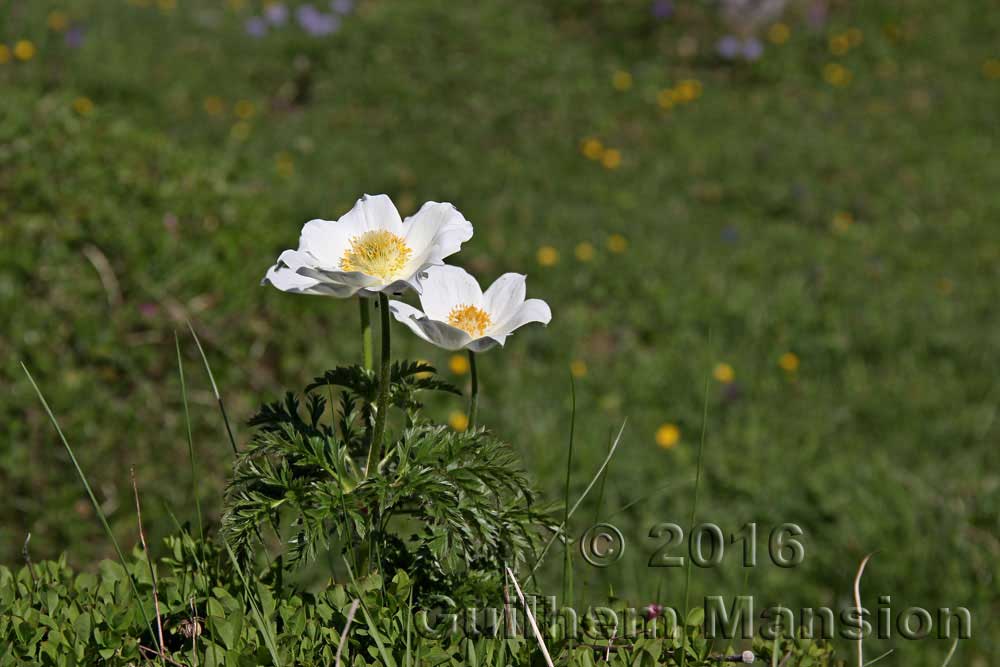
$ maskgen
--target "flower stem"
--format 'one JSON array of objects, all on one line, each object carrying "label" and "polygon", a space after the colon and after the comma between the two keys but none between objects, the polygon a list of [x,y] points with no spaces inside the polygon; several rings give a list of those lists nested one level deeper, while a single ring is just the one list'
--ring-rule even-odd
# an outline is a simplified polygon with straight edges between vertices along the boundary
[{"label": "flower stem", "polygon": [[366,369],[374,369],[373,350],[373,344],[370,303],[368,299],[363,297],[359,297],[360,315],[362,346],[364,365]]},{"label": "flower stem", "polygon": [[390,332],[388,299],[384,293],[379,293],[379,308],[381,316],[381,349],[379,383],[379,392],[376,407],[376,418],[369,450],[366,468],[366,477],[371,473],[382,454],[382,441],[385,430],[388,408],[390,376]]},{"label": "flower stem", "polygon": [[471,381],[471,388],[468,418],[469,426],[472,427],[476,426],[479,387],[475,353],[470,349],[468,352]]}]

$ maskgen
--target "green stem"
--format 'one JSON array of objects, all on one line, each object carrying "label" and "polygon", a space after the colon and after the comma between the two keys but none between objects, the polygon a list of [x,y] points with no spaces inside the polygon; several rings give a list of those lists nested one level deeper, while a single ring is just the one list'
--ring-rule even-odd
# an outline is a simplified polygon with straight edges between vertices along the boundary
[{"label": "green stem", "polygon": [[202,515],[199,497],[199,486],[197,468],[194,451],[192,429],[186,390],[185,374],[179,344],[179,339],[175,330],[175,344],[177,359],[181,393],[187,430],[187,436],[192,485],[192,492],[196,508],[199,533],[200,540],[204,541],[204,533]]},{"label": "green stem", "polygon": [[372,335],[370,301],[364,297],[359,297],[362,348],[364,365],[366,369],[374,369],[374,364],[373,339]]},{"label": "green stem", "polygon": [[477,419],[478,399],[479,387],[475,353],[470,349],[468,352],[471,380],[471,388],[468,418],[470,428],[475,427]]},{"label": "green stem", "polygon": [[390,376],[390,331],[388,299],[384,293],[379,293],[379,306],[381,317],[381,349],[379,383],[379,393],[376,408],[376,418],[369,450],[366,468],[366,477],[371,473],[382,454],[382,442],[385,430],[388,408]]}]

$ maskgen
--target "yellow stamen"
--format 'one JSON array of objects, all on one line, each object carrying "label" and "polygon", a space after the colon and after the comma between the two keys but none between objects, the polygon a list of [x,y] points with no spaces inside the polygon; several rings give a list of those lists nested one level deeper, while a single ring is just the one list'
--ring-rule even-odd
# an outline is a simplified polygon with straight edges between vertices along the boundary
[{"label": "yellow stamen", "polygon": [[398,276],[411,257],[412,251],[402,237],[385,230],[372,230],[353,237],[341,261],[341,270],[346,271],[356,271],[388,281]]},{"label": "yellow stamen", "polygon": [[469,305],[461,305],[453,308],[450,312],[448,318],[448,323],[455,327],[464,331],[474,338],[477,338],[482,336],[491,323],[491,318],[487,312],[475,306]]}]

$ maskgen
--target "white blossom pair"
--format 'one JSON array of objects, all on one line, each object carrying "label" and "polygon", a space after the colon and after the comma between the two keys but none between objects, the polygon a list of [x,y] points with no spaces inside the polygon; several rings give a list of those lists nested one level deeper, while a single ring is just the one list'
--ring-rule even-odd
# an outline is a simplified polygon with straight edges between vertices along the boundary
[{"label": "white blossom pair", "polygon": [[484,293],[475,278],[459,267],[444,265],[443,259],[459,251],[462,244],[473,236],[472,226],[452,204],[427,201],[416,214],[403,221],[388,195],[363,196],[349,212],[336,221],[311,220],[302,229],[298,249],[284,251],[262,281],[286,292],[347,298],[356,295],[367,298],[379,293],[399,294],[412,287],[418,293],[423,311],[400,301],[389,301],[389,308],[394,317],[426,341],[449,350],[468,349],[477,353],[502,344],[514,330],[530,322],[548,323],[552,316],[548,305],[540,299],[526,299],[525,276],[512,273],[502,275]]}]

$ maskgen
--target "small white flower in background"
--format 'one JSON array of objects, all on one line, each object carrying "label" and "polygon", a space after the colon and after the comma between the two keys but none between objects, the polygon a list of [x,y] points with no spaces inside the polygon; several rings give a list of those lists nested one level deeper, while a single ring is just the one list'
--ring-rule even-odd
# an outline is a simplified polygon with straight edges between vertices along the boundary
[{"label": "small white flower in background", "polygon": [[502,275],[484,293],[475,278],[459,267],[449,266],[436,266],[428,269],[422,283],[420,298],[423,311],[399,301],[389,301],[390,310],[396,319],[410,328],[416,335],[433,344],[448,350],[470,349],[475,352],[481,352],[503,343],[515,329],[532,322],[548,324],[551,319],[551,312],[547,303],[539,299],[526,299],[525,275],[510,273]]},{"label": "small white flower in background", "polygon": [[448,203],[428,202],[414,215],[403,221],[390,198],[385,195],[364,195],[349,212],[336,221],[318,219],[307,222],[302,229],[298,249],[284,251],[262,281],[286,292],[323,295],[345,298],[358,294],[369,297],[378,292],[401,293],[411,286],[420,291],[421,277],[428,267],[442,264],[445,258],[457,252],[473,235],[472,226],[454,206]]}]

